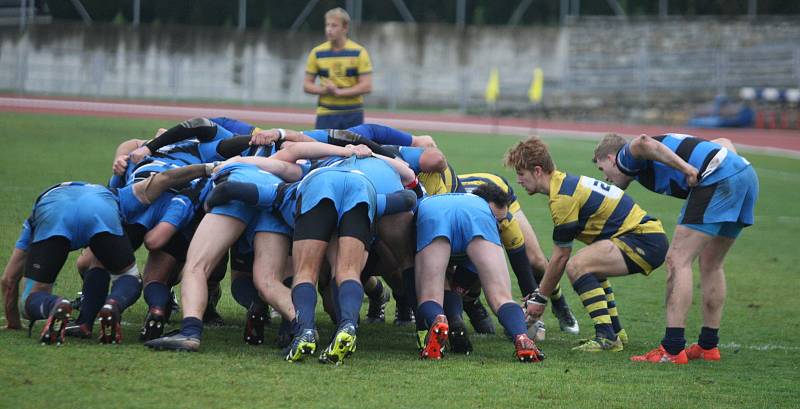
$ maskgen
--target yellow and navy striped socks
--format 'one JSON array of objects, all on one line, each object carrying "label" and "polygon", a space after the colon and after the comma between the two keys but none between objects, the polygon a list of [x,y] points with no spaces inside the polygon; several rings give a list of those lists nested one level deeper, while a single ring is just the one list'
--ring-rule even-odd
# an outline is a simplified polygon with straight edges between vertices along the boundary
[{"label": "yellow and navy striped socks", "polygon": [[573,288],[579,296],[585,308],[594,322],[596,332],[596,336],[612,340],[616,339],[616,335],[613,329],[611,318],[608,309],[608,304],[605,292],[600,283],[594,274],[590,273],[579,277],[573,284]]}]

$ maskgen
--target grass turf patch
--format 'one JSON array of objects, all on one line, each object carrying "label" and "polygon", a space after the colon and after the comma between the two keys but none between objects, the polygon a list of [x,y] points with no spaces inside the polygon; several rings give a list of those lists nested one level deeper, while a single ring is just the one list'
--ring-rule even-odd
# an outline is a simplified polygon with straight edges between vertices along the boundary
[{"label": "grass turf patch", "polygon": [[[761,189],[755,226],[746,229],[727,258],[728,295],[721,333],[722,363],[693,362],[681,367],[629,363],[628,357],[654,348],[663,334],[664,268],[657,269],[649,278],[637,276],[612,279],[621,319],[632,340],[623,353],[586,354],[570,351],[577,338],[559,332],[555,317],[547,313],[548,339],[540,345],[548,357],[542,364],[522,365],[512,359],[513,345],[502,336],[473,336],[475,351],[469,357],[449,355],[441,362],[418,361],[411,327],[364,323],[359,330],[358,351],[340,368],[313,363],[287,364],[270,344],[278,325],[267,329],[268,344],[254,348],[241,342],[245,311],[229,296],[229,278],[225,279],[219,309],[227,326],[205,330],[201,354],[151,352],[135,341],[147,307],[141,299],[124,314],[124,344],[115,346],[97,345],[95,341],[70,339],[61,348],[41,346],[22,331],[0,331],[0,407],[42,407],[57,401],[71,407],[123,406],[128,407],[342,407],[524,407],[543,405],[547,407],[800,407],[797,389],[800,346],[796,317],[800,255],[793,245],[800,230],[799,193],[800,160],[747,154],[759,174]],[[149,138],[157,128],[173,125],[165,121],[0,113],[0,144],[3,148],[0,193],[4,205],[0,213],[0,261],[4,266],[35,197],[46,187],[71,179],[106,183],[117,143],[129,138]],[[458,173],[493,172],[505,176],[511,183],[548,256],[553,232],[545,197],[529,196],[514,182],[514,173],[500,165],[503,153],[519,138],[496,135],[434,135]],[[558,168],[572,173],[601,178],[591,162],[592,141],[547,138]],[[671,235],[682,201],[654,194],[634,183],[628,192],[650,215],[660,218]],[[81,288],[73,252],[59,276],[54,292],[71,298]],[[586,337],[591,334],[591,322],[566,279],[561,284]],[[695,274],[695,303],[687,321],[687,339],[692,343],[701,326],[699,281]],[[317,315],[323,343],[328,340],[334,328],[321,308]],[[142,249],[136,255],[141,270],[146,256]],[[390,302],[386,317],[393,318],[394,306]]]}]

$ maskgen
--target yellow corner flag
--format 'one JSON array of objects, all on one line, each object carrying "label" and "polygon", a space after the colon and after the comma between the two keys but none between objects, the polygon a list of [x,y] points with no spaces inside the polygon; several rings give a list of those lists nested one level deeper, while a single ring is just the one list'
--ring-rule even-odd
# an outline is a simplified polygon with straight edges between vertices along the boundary
[{"label": "yellow corner flag", "polygon": [[540,68],[535,68],[533,72],[533,79],[528,94],[530,101],[534,103],[540,103],[542,98],[543,80],[543,70]]},{"label": "yellow corner flag", "polygon": [[495,103],[500,93],[499,73],[497,68],[492,68],[485,92],[485,98],[487,103]]}]

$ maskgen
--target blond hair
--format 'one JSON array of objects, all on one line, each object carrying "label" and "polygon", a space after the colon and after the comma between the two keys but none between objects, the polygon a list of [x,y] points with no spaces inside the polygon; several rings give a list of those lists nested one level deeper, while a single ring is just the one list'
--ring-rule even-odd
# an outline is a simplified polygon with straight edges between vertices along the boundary
[{"label": "blond hair", "polygon": [[347,11],[341,7],[337,7],[330,10],[325,13],[325,19],[334,18],[339,18],[342,23],[342,25],[346,27],[349,26],[350,21],[350,17]]},{"label": "blond hair", "polygon": [[504,162],[505,166],[512,167],[517,171],[524,170],[533,171],[534,167],[539,166],[545,173],[551,173],[555,170],[555,166],[547,146],[541,139],[536,136],[531,136],[526,140],[518,143],[507,152],[504,158]]},{"label": "blond hair", "polygon": [[605,135],[604,135],[594,150],[594,155],[592,159],[592,162],[596,163],[597,161],[606,157],[609,155],[616,155],[623,146],[627,143],[626,139],[617,134],[610,133]]}]

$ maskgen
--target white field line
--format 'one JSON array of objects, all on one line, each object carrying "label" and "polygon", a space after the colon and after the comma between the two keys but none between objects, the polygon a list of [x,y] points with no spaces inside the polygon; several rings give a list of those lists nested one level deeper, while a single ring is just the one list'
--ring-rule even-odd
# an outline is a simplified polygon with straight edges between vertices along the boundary
[{"label": "white field line", "polygon": [[[315,115],[310,113],[276,112],[241,108],[191,107],[108,102],[103,102],[17,98],[0,97],[0,107],[35,109],[71,110],[110,114],[146,116],[150,115],[183,117],[188,118],[198,116],[212,117],[223,116],[257,122],[294,124],[307,126],[315,121]],[[447,132],[459,132],[481,134],[494,134],[518,136],[527,136],[533,133],[548,137],[589,140],[597,140],[605,133],[586,131],[541,128],[535,127],[469,123],[449,121],[441,121],[406,119],[390,117],[384,117],[379,114],[368,114],[366,118],[367,122],[379,123],[402,129]],[[793,158],[800,158],[800,151],[769,147],[738,144],[743,150]]]}]

